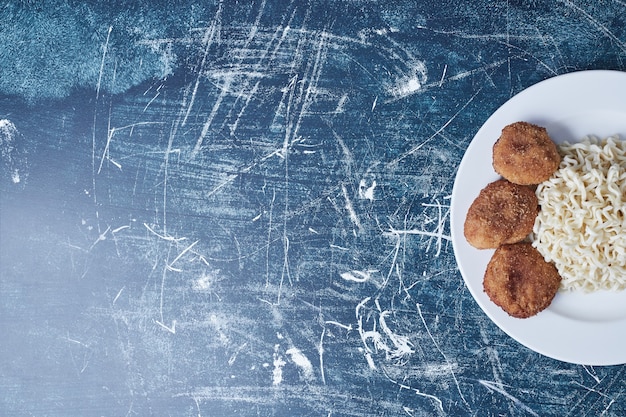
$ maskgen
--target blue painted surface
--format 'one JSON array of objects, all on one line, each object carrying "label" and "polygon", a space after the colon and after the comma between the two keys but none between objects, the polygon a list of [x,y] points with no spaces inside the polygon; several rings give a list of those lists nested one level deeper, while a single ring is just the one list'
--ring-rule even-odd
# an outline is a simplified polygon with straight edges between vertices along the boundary
[{"label": "blue painted surface", "polygon": [[66,1],[14,2],[0,7],[0,135],[1,150],[0,414],[10,416],[431,416],[626,415],[626,366],[592,367],[564,363],[536,354],[505,335],[480,310],[464,285],[454,260],[448,218],[452,182],[464,151],[485,119],[511,96],[540,80],[576,70],[600,69],[626,70],[626,7],[622,1],[495,1],[463,2],[356,1],[348,2],[145,2],[90,4]]}]

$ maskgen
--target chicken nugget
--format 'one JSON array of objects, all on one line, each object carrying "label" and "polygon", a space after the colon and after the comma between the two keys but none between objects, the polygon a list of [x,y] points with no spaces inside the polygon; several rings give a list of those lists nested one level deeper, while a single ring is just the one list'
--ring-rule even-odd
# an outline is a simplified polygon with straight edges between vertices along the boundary
[{"label": "chicken nugget", "polygon": [[529,123],[520,121],[505,126],[502,130],[501,135],[494,145],[492,158],[495,171],[511,182],[523,185],[536,185],[546,180],[558,169],[561,158],[556,146],[549,136],[545,128]]},{"label": "chicken nugget", "polygon": [[539,212],[538,198],[532,188],[512,183],[505,179],[501,179],[487,185],[480,192],[468,210],[464,225],[464,235],[469,244],[478,249],[493,249],[503,244],[515,243],[523,240],[532,232],[536,216]]},{"label": "chicken nugget", "polygon": [[485,274],[483,284],[484,290],[491,300],[511,316],[518,318],[527,318],[535,315],[550,305],[560,286],[561,278],[555,266],[551,263],[546,262],[541,254],[529,243],[524,242],[510,245],[504,245],[497,249],[488,264]]}]

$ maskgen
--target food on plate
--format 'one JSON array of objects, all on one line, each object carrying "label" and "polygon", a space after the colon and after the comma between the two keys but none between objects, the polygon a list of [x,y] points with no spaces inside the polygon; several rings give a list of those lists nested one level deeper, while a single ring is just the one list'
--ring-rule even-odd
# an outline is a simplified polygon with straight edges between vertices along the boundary
[{"label": "food on plate", "polygon": [[487,267],[484,277],[483,286],[484,290],[491,300],[511,316],[518,318],[527,318],[535,315],[550,305],[560,285],[561,277],[553,264],[544,260],[543,256],[527,241],[514,244],[500,246],[494,253]]},{"label": "food on plate", "polygon": [[482,189],[468,210],[464,225],[464,234],[468,242],[477,249],[493,249],[503,244],[509,244],[524,240],[532,231],[539,209],[538,200],[533,189],[529,187],[512,183],[504,179],[500,179],[489,184]]},{"label": "food on plate", "polygon": [[538,186],[536,192],[541,209],[534,225],[533,244],[546,260],[553,262],[563,279],[561,289],[591,291],[600,289],[615,290],[626,290],[626,142],[612,136],[602,140],[589,137],[579,143],[559,145],[563,158],[559,168],[551,178]]},{"label": "food on plate", "polygon": [[524,185],[536,185],[548,179],[557,169],[561,159],[556,146],[549,136],[545,128],[523,121],[518,121],[505,126],[502,130],[501,135],[493,146],[492,160],[495,171],[513,183]]},{"label": "food on plate", "polygon": [[496,249],[484,274],[483,288],[492,301],[513,317],[522,318],[531,317],[549,306],[558,290],[626,290],[626,141],[622,141],[616,136],[600,140],[593,137],[585,138],[581,143],[556,145],[549,137],[545,128],[527,122],[519,121],[505,126],[500,137],[493,147],[493,167],[503,178],[489,184],[482,189],[468,210],[464,226],[464,235],[469,244],[478,249]]}]

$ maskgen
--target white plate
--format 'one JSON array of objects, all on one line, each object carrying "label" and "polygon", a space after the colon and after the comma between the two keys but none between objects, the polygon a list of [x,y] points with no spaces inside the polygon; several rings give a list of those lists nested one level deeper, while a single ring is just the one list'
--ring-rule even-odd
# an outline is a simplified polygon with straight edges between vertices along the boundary
[{"label": "white plate", "polygon": [[597,70],[570,73],[545,80],[517,94],[497,110],[478,131],[460,163],[453,189],[451,205],[451,234],[457,263],[468,288],[479,305],[491,320],[510,336],[527,347],[546,356],[570,363],[593,365],[613,365],[626,363],[626,291],[616,292],[605,291],[588,294],[580,292],[558,293],[550,306],[536,316],[525,319],[512,318],[492,302],[484,292],[482,283],[485,270],[494,250],[478,250],[469,245],[463,236],[463,226],[467,210],[482,188],[499,177],[492,168],[492,147],[504,126],[516,121],[525,121],[544,126],[555,142],[578,141],[590,133],[599,137],[619,134],[621,139],[626,139],[626,72]]}]

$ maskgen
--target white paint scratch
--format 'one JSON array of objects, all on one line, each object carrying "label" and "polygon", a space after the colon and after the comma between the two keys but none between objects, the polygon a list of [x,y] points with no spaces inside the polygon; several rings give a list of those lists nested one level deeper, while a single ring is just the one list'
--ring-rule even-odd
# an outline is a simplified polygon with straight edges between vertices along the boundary
[{"label": "white paint scratch", "polygon": [[505,385],[491,381],[482,380],[478,380],[479,383],[487,388],[491,391],[494,391],[499,393],[505,397],[510,400],[518,407],[522,409],[535,417],[539,417],[540,416],[529,407],[524,404],[517,398],[510,394],[505,390]]},{"label": "white paint scratch", "polygon": [[441,87],[443,85],[443,81],[444,81],[447,70],[447,64],[445,64],[444,67],[441,78],[439,83],[439,87]]},{"label": "white paint scratch", "polygon": [[392,358],[401,358],[410,355],[414,353],[413,346],[408,337],[409,336],[399,335],[395,334],[389,327],[386,322],[386,318],[392,313],[388,310],[382,312],[379,316],[379,323],[381,328],[385,334],[391,341],[394,347],[390,352]]},{"label": "white paint scratch", "polygon": [[610,398],[606,394],[601,392],[594,388],[586,386],[582,384],[577,382],[578,381],[573,381],[573,383],[589,391],[590,392],[592,392],[606,398]]},{"label": "white paint scratch", "polygon": [[184,249],[184,250],[179,253],[174,260],[166,264],[166,268],[169,270],[177,272],[182,272],[182,270],[173,267],[174,264],[179,260],[196,245],[199,241],[195,241]]},{"label": "white paint scratch", "polygon": [[324,322],[324,326],[322,330],[318,347],[319,361],[321,379],[324,386],[326,383],[324,365],[324,340],[326,333],[326,325],[333,325],[344,329],[348,331],[352,330],[352,325],[345,325],[336,321],[328,320]]},{"label": "white paint scratch", "polygon": [[118,292],[116,296],[114,298],[112,302],[112,303],[114,306],[117,300],[118,300],[125,288],[125,286],[123,286]]},{"label": "white paint scratch", "polygon": [[331,324],[333,325],[344,329],[350,331],[352,330],[352,325],[346,325],[338,322],[336,321],[328,320],[323,323],[327,324]]},{"label": "white paint scratch", "polygon": [[419,92],[422,88],[423,84],[427,79],[427,70],[424,62],[416,60],[411,64],[413,65],[408,72],[408,73],[400,77],[393,85],[388,88],[388,94],[396,100],[405,98]]},{"label": "white paint scratch", "polygon": [[[97,137],[96,132],[98,108],[94,108],[92,131],[92,148],[91,152],[92,174],[92,195],[94,206],[98,206],[96,173],[96,157]],[[106,40],[103,46],[103,51],[100,66],[97,84],[96,85],[96,94],[95,101],[98,102],[100,95],[101,84],[104,73],[104,69],[110,41],[110,37],[113,27],[111,26],[108,28]],[[96,209],[96,218],[99,219],[99,213]],[[100,233],[100,225],[98,222],[98,230]]]},{"label": "white paint scratch", "polygon": [[220,280],[217,275],[221,271],[217,270],[211,273],[207,272],[203,272],[199,278],[193,281],[192,286],[192,290],[199,292],[212,292],[217,282]]},{"label": "white paint scratch", "polygon": [[279,352],[279,347],[280,347],[277,343],[274,347],[273,362],[273,378],[272,382],[274,386],[280,385],[283,380],[283,368],[286,364],[286,363],[282,356]]},{"label": "white paint scratch", "polygon": [[348,95],[346,94],[344,94],[339,100],[336,108],[333,113],[336,114],[340,114],[345,112],[345,105],[348,100]]},{"label": "white paint scratch", "polygon": [[331,128],[331,132],[333,136],[337,142],[344,156],[344,160],[343,161],[347,168],[349,173],[354,162],[354,158],[351,151],[343,139],[335,130]]},{"label": "white paint scratch", "polygon": [[157,232],[153,229],[147,224],[143,223],[147,230],[153,234],[161,239],[168,241],[178,242],[186,240],[186,238],[185,237],[177,238],[170,236],[166,234],[161,234]]},{"label": "white paint scratch", "polygon": [[177,333],[176,332],[176,320],[172,320],[172,324],[169,326],[165,325],[162,321],[156,320],[155,319],[155,323],[162,327],[164,329],[173,334]]},{"label": "white paint scratch", "polygon": [[98,237],[94,243],[91,246],[89,250],[90,251],[100,242],[104,241],[107,239],[106,236],[107,234],[110,230],[111,229],[109,225],[106,230],[104,232],[100,233]]},{"label": "white paint scratch", "polygon": [[313,367],[310,361],[297,347],[291,347],[285,351],[290,357],[291,360],[301,369],[303,376],[306,381],[313,381],[314,377]]},{"label": "white paint scratch", "polygon": [[419,150],[433,139],[443,132],[456,118],[460,114],[464,111],[467,106],[475,99],[482,89],[482,86],[473,94],[455,114],[451,117],[438,129],[429,137],[421,142],[417,145],[397,158],[387,164],[390,165],[395,165],[409,156],[413,154]]},{"label": "white paint scratch", "polygon": [[455,364],[451,363],[448,358],[441,349],[431,333],[428,325],[427,325],[421,310],[421,306],[417,303],[416,306],[420,319],[426,330],[428,335],[436,349],[441,355],[444,359],[450,372],[450,374],[455,383],[458,392],[463,402],[471,412],[471,408],[469,404],[466,400],[461,390],[460,385],[456,376],[454,370],[457,366],[456,362]]},{"label": "white paint scratch", "polygon": [[601,380],[597,375],[593,367],[589,367],[585,365],[583,365],[583,369],[599,384],[601,381]]},{"label": "white paint scratch", "polygon": [[346,187],[343,183],[341,187],[342,191],[345,201],[345,208],[347,209],[350,218],[357,228],[359,232],[362,232],[362,226],[358,216],[354,208]]},{"label": "white paint scratch", "polygon": [[400,382],[393,380],[387,373],[383,371],[383,373],[388,380],[400,388],[406,390],[414,392],[417,395],[431,400],[435,402],[437,406],[439,412],[443,414],[444,413],[442,400],[436,396],[431,394],[425,393],[418,389]]},{"label": "white paint scratch", "polygon": [[369,368],[372,370],[377,370],[377,367],[372,356],[372,352],[371,351],[367,349],[359,348],[359,351],[362,352],[365,358]]},{"label": "white paint scratch", "polygon": [[[355,312],[357,319],[357,329],[361,337],[365,352],[369,354],[376,352],[384,352],[387,360],[400,361],[414,353],[413,346],[408,337],[403,335],[396,334],[388,325],[386,321],[391,312],[387,310],[382,312],[376,298],[374,301],[379,312],[378,316],[372,315],[370,318],[373,322],[371,330],[364,330],[363,325],[363,315],[362,310],[367,303],[371,300],[371,297],[365,297],[356,307]],[[382,333],[377,330],[377,324],[381,327]],[[370,347],[370,340],[373,347]]]},{"label": "white paint scratch", "polygon": [[320,373],[323,386],[324,385],[326,385],[326,381],[324,367],[324,339],[326,332],[326,327],[323,327],[318,347],[318,352],[320,367]]},{"label": "white paint scratch", "polygon": [[365,271],[351,270],[353,271],[345,272],[340,274],[341,278],[342,278],[347,281],[357,282],[360,283],[368,281],[371,277],[371,275],[370,271]]},{"label": "white paint scratch", "polygon": [[128,225],[123,225],[111,231],[112,234],[115,234],[125,229],[129,229],[131,227]]},{"label": "white paint scratch", "polygon": [[0,119],[0,155],[4,163],[8,166],[11,171],[11,179],[14,184],[20,183],[22,179],[20,172],[21,167],[17,166],[21,161],[15,160],[17,151],[15,143],[19,133],[14,123],[7,119]]},{"label": "white paint scratch", "polygon": [[103,46],[103,52],[100,67],[98,79],[96,86],[96,101],[99,97],[102,79],[104,72],[105,61],[107,56],[110,39],[110,36],[113,28],[111,25],[108,29],[105,43]]},{"label": "white paint scratch", "polygon": [[211,24],[205,32],[203,39],[203,55],[196,80],[193,88],[192,93],[184,118],[182,122],[182,126],[185,125],[195,101],[196,96],[199,86],[201,77],[203,76],[204,68],[208,55],[209,51],[214,39],[218,36],[221,25],[221,19],[222,3],[219,2],[216,14]]},{"label": "white paint scratch", "polygon": [[609,410],[610,407],[614,404],[616,400],[615,399],[611,399],[611,400],[605,408],[601,414],[602,415],[606,415]]},{"label": "white paint scratch", "polygon": [[440,227],[437,228],[440,230],[431,231],[427,231],[415,229],[403,230],[399,230],[392,228],[390,230],[387,234],[395,236],[408,235],[419,235],[423,236],[432,237],[438,239],[438,249],[436,255],[439,256],[441,249],[441,241],[444,240],[451,241],[451,236],[443,233]]},{"label": "white paint scratch", "polygon": [[109,127],[108,129],[107,140],[103,151],[100,159],[100,163],[97,171],[97,175],[101,173],[105,160],[116,166],[120,171],[122,168],[121,164],[111,159],[110,154],[110,147],[114,137],[119,131],[130,130],[131,134],[135,127],[144,125],[163,124],[160,122],[140,122],[118,127]]},{"label": "white paint scratch", "polygon": [[245,342],[240,346],[238,347],[236,351],[232,354],[228,361],[229,366],[232,366],[236,360],[240,352],[247,346],[247,342]]},{"label": "white paint scratch", "polygon": [[623,52],[626,52],[626,43],[620,40],[618,36],[611,31],[607,26],[603,24],[596,19],[590,14],[583,9],[572,2],[568,0],[560,0],[560,2],[568,6],[582,14],[589,23],[604,34],[606,36]]},{"label": "white paint scratch", "polygon": [[362,199],[366,199],[372,201],[374,201],[374,191],[377,185],[377,183],[374,179],[369,186],[366,180],[362,179],[359,184],[359,197]]}]

